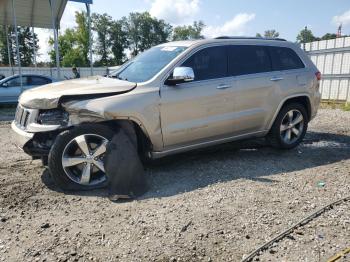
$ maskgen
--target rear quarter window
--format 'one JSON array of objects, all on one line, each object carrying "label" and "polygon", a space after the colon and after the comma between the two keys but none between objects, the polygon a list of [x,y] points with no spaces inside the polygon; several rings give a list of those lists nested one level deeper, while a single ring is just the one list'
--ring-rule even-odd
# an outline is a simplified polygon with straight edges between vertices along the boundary
[{"label": "rear quarter window", "polygon": [[304,68],[305,66],[302,61],[296,53],[295,51],[290,48],[282,47],[268,47],[272,61],[272,66],[274,71],[278,71],[296,69]]},{"label": "rear quarter window", "polygon": [[33,85],[43,85],[53,82],[50,79],[42,77],[36,76],[31,76],[30,79],[30,84]]}]

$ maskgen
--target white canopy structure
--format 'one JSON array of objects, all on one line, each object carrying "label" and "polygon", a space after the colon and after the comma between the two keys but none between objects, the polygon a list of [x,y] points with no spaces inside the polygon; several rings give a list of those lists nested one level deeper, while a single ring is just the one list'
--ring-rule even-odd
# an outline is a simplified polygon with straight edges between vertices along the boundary
[{"label": "white canopy structure", "polygon": [[[60,68],[58,44],[58,30],[60,26],[60,21],[65,9],[68,0],[0,0],[0,25],[5,25],[7,30],[8,25],[14,26],[16,35],[17,57],[20,76],[21,74],[21,68],[18,44],[17,26],[33,27],[33,32],[35,27],[42,28],[49,28],[53,29],[56,55],[56,64],[58,72],[58,78],[60,78]],[[92,66],[91,33],[90,4],[92,4],[92,0],[69,0],[86,4],[88,18],[89,28],[90,56],[91,74],[93,74]]]},{"label": "white canopy structure", "polygon": [[[53,28],[52,20],[51,11],[56,24],[59,25],[68,0],[51,0],[53,1],[45,0],[0,0],[0,23],[4,25],[10,25],[15,26],[15,19],[17,26],[22,26],[44,28]],[[13,16],[12,3],[15,10],[15,17]]]}]

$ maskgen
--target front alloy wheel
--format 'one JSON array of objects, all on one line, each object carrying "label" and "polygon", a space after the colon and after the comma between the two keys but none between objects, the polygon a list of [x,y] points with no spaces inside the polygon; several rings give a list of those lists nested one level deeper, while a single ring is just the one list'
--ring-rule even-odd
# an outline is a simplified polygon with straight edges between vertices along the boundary
[{"label": "front alloy wheel", "polygon": [[65,148],[63,152],[62,159],[62,165],[64,170],[66,174],[72,181],[81,185],[88,186],[93,186],[102,183],[106,180],[106,176],[104,166],[104,155],[106,151],[106,148],[108,141],[107,139],[99,135],[93,134],[87,134],[78,136],[70,141]]},{"label": "front alloy wheel", "polygon": [[104,166],[104,162],[106,151],[106,147],[108,143],[112,139],[114,132],[108,127],[101,124],[84,124],[65,131],[58,135],[50,151],[48,159],[48,165],[51,176],[56,184],[62,189],[67,190],[89,190],[104,187],[107,185],[107,178]]}]

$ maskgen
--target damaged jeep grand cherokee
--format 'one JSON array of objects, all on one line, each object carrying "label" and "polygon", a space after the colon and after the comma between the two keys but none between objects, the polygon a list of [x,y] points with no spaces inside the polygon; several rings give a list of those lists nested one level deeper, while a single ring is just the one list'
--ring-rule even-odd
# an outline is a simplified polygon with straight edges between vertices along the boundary
[{"label": "damaged jeep grand cherokee", "polygon": [[180,152],[235,140],[257,137],[266,137],[273,147],[285,149],[294,148],[302,141],[310,120],[315,117],[320,100],[319,85],[320,73],[304,52],[296,45],[281,39],[269,39],[221,37],[214,39],[174,42],[163,44],[152,48],[126,63],[108,77],[97,76],[54,83],[24,92],[20,98],[15,119],[12,124],[19,146],[35,159],[41,158],[48,167],[54,180],[64,190],[83,190],[106,186],[106,178],[104,162],[106,145],[121,128],[135,142],[140,157],[153,159]]}]

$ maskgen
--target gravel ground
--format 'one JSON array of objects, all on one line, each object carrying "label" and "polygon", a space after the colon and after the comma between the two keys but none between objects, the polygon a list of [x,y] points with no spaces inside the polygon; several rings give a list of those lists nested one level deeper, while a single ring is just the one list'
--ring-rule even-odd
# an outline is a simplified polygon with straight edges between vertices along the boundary
[{"label": "gravel ground", "polygon": [[[313,120],[304,143],[296,149],[289,151],[278,151],[262,145],[261,141],[228,144],[190,153],[165,158],[146,167],[151,187],[147,194],[135,201],[115,203],[109,201],[104,190],[71,194],[62,193],[52,182],[47,172],[40,165],[40,161],[33,161],[14,146],[8,122],[0,124],[1,161],[0,166],[0,261],[237,261],[288,227],[326,204],[350,195],[350,113],[339,110],[320,110],[317,118]],[[329,257],[350,246],[350,203],[346,202],[323,214],[291,234],[254,259],[262,261],[326,261]],[[349,256],[339,261],[350,261]]]}]

